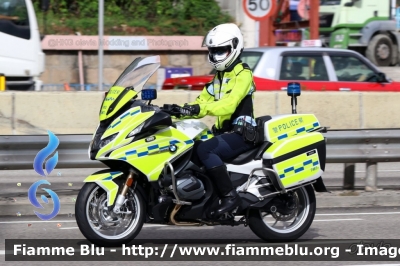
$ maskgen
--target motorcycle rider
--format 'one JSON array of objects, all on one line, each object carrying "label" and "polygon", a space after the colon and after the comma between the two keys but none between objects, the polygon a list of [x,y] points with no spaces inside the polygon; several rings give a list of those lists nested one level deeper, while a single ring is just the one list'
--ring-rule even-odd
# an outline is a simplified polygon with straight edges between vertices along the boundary
[{"label": "motorcycle rider", "polygon": [[213,214],[216,217],[233,210],[241,204],[241,200],[233,186],[223,160],[236,157],[254,147],[254,144],[245,137],[256,125],[253,112],[253,95],[255,88],[252,72],[247,64],[241,62],[240,57],[244,47],[243,37],[241,31],[234,23],[216,25],[205,37],[202,46],[208,47],[208,61],[217,72],[212,81],[206,84],[201,93],[194,102],[188,103],[183,106],[174,105],[175,111],[181,114],[183,118],[201,118],[207,115],[216,116],[217,120],[213,128],[214,138],[201,143],[197,148],[197,157],[205,167],[209,176],[213,179],[219,193],[221,204]]}]

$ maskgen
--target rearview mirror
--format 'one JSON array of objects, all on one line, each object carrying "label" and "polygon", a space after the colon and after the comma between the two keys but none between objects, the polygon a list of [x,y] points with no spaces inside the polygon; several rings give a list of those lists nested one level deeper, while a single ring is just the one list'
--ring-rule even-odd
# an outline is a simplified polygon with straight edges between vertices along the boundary
[{"label": "rearview mirror", "polygon": [[149,101],[156,99],[157,99],[157,90],[155,89],[143,89],[141,92],[141,94],[142,100],[146,100],[144,101],[151,100]]},{"label": "rearview mirror", "polygon": [[387,78],[385,74],[381,72],[379,72],[375,75],[377,76],[377,81],[378,83],[382,83],[387,82]]}]

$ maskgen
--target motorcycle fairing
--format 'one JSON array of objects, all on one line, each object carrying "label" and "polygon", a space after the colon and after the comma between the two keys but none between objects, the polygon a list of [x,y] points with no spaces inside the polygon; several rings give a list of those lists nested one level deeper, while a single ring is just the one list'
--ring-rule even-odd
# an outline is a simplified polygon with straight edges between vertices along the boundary
[{"label": "motorcycle fairing", "polygon": [[107,119],[111,117],[119,110],[130,100],[137,95],[136,91],[129,87],[126,88],[118,86],[115,86],[111,87],[103,101],[101,107],[99,117],[100,121],[106,120]]},{"label": "motorcycle fairing", "polygon": [[113,205],[119,188],[118,185],[112,180],[122,175],[124,173],[123,172],[110,169],[105,169],[107,170],[102,170],[92,174],[92,175],[88,176],[84,181],[85,183],[94,182],[107,192],[107,205],[109,206]]},{"label": "motorcycle fairing", "polygon": [[170,162],[181,155],[193,146],[194,141],[185,134],[174,127],[168,127],[157,132],[151,136],[151,141],[148,141],[149,138],[138,140],[115,150],[109,155],[109,159],[121,160],[126,161],[147,176],[147,177],[150,182],[157,181],[166,162]]},{"label": "motorcycle fairing", "polygon": [[112,151],[124,146],[128,144],[134,140],[134,136],[128,137],[128,136],[133,130],[144,122],[149,118],[154,115],[155,111],[141,112],[141,106],[137,106],[132,108],[131,108],[122,114],[117,118],[113,121],[103,134],[102,140],[115,134],[119,134],[115,138],[99,150],[96,156],[96,160],[101,160],[108,159],[111,157],[104,157]]},{"label": "motorcycle fairing", "polygon": [[203,130],[200,135],[199,135],[194,139],[195,141],[198,140],[205,141],[214,137],[214,136],[211,131],[207,128],[208,129]]}]

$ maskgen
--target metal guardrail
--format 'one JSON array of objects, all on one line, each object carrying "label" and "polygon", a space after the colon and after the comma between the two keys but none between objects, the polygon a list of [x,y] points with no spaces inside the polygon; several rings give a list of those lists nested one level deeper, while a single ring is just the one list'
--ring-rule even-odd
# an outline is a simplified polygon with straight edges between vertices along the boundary
[{"label": "metal guardrail", "polygon": [[[345,163],[344,184],[344,189],[354,189],[354,184],[355,168],[353,163],[367,163],[366,190],[376,190],[377,186],[377,162],[400,162],[400,129],[372,129],[370,130],[333,130],[323,134],[327,139],[327,163]],[[33,161],[38,151],[47,145],[49,139],[47,135],[0,135],[0,170],[17,170],[32,169]],[[103,168],[105,165],[97,161],[93,161],[88,158],[88,147],[93,135],[57,135],[60,141],[60,143],[57,149],[59,157],[57,168]]]},{"label": "metal guardrail", "polygon": [[365,162],[369,163],[386,162],[396,162],[400,161],[400,129],[370,129],[366,130],[333,130],[323,134],[327,139],[327,162],[332,163],[358,163]]},{"label": "metal guardrail", "polygon": [[[0,135],[0,170],[16,170],[33,169],[33,161],[37,153],[47,145],[49,140],[48,135]],[[58,153],[58,161],[57,168],[103,168],[105,165],[98,161],[93,161],[88,158],[88,149],[92,136],[93,135],[57,135],[60,142],[57,149]]]},{"label": "metal guardrail", "polygon": [[377,162],[400,162],[400,129],[366,129],[364,130],[337,130],[329,131],[324,134],[327,139],[327,163],[345,163],[343,188],[353,190],[355,182],[355,163],[366,163],[367,167],[365,182],[366,182],[365,191],[377,191]]}]

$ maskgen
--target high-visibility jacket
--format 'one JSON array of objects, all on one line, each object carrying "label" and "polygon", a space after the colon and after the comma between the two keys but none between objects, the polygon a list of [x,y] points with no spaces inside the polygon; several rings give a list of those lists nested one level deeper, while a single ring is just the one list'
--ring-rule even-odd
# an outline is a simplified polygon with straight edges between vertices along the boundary
[{"label": "high-visibility jacket", "polygon": [[252,72],[248,66],[248,65],[240,61],[232,67],[222,72],[218,70],[211,82],[207,83],[201,93],[194,102],[188,104],[198,104],[200,108],[200,113],[193,118],[201,118],[207,115],[217,116],[215,127],[220,132],[226,132],[231,130],[234,124],[243,119],[247,122],[251,123],[255,126],[253,102],[254,97],[254,93],[256,89],[253,79]]}]

